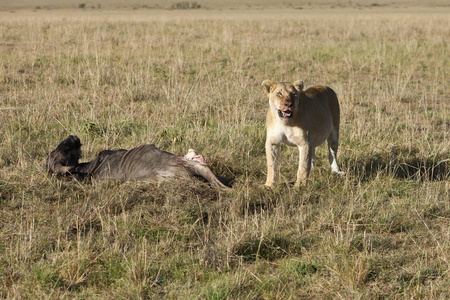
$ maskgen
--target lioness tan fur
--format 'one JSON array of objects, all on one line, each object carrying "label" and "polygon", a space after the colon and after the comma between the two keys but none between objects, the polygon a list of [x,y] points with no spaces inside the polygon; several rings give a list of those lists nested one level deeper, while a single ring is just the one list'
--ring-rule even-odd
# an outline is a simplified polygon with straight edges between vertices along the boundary
[{"label": "lioness tan fur", "polygon": [[311,168],[314,166],[315,148],[327,140],[329,152],[329,160],[332,172],[342,175],[346,173],[340,171],[337,160],[339,133],[340,111],[337,96],[331,88],[324,86],[314,86],[303,91],[303,82],[299,80],[292,83],[282,82],[276,83],[270,80],[264,80],[262,84],[263,89],[269,100],[269,107],[266,118],[267,136],[265,145],[267,162],[267,178],[265,186],[273,187],[278,178],[280,143],[298,147],[299,151],[299,164],[295,186],[299,186],[304,183],[309,176]]}]

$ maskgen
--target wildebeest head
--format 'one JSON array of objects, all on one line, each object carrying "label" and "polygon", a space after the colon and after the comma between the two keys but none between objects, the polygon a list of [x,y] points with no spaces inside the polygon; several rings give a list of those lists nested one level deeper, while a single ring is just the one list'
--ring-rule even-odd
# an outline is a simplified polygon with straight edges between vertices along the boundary
[{"label": "wildebeest head", "polygon": [[50,153],[47,159],[46,164],[46,170],[56,173],[65,173],[69,171],[78,164],[78,162],[82,155],[81,150],[82,145],[79,138],[73,135],[70,135],[59,144],[55,150]]}]

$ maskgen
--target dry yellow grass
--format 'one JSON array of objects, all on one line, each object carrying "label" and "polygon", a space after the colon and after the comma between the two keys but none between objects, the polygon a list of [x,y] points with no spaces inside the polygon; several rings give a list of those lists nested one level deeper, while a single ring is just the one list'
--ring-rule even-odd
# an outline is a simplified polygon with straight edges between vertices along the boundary
[{"label": "dry yellow grass", "polygon": [[213,9],[254,10],[281,8],[299,9],[315,7],[328,8],[339,8],[346,7],[369,8],[390,7],[394,8],[405,7],[449,7],[448,1],[444,0],[430,0],[426,1],[416,0],[345,0],[288,0],[284,1],[258,0],[230,0],[226,1],[210,0],[189,1],[177,0],[165,1],[159,0],[128,0],[124,1],[118,0],[92,0],[88,1],[58,0],[43,0],[39,1],[29,0],[3,0],[0,4],[0,10],[10,11],[19,10],[32,10],[75,9],[89,10],[114,9],[142,9],[146,10],[151,9],[173,9],[179,7],[193,7],[210,10]]},{"label": "dry yellow grass", "polygon": [[[233,12],[207,11],[51,11],[0,13],[0,117],[2,140],[0,147],[0,294],[2,298],[204,298],[208,299],[243,298],[405,298],[444,299],[449,297],[450,222],[449,163],[450,102],[448,93],[449,47],[450,41],[448,11],[431,9],[421,13],[416,9],[343,10],[293,10]],[[275,80],[303,79],[307,85],[325,84],[337,91],[342,111],[340,161],[348,176],[344,179],[329,175],[324,148],[319,148],[316,168],[308,185],[297,192],[290,183],[295,177],[297,154],[294,148],[283,150],[282,185],[270,192],[257,187],[265,181],[264,118],[267,104],[259,85],[266,77]],[[218,174],[236,177],[235,193],[217,194],[204,183],[193,180],[191,186],[101,182],[81,184],[49,178],[42,169],[46,154],[70,133],[81,137],[86,160],[104,148],[130,148],[143,143],[154,143],[162,149],[182,154],[191,146],[205,154]]]}]

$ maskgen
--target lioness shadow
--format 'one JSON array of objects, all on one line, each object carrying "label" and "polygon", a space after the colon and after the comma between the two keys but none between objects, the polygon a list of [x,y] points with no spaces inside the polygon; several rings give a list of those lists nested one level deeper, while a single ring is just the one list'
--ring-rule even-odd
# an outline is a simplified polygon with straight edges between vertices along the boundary
[{"label": "lioness shadow", "polygon": [[424,181],[441,181],[449,179],[450,175],[450,158],[441,156],[433,157],[408,157],[404,158],[398,157],[393,157],[390,155],[375,155],[371,157],[357,159],[349,164],[354,166],[350,168],[350,172],[361,178],[363,180],[367,180],[378,174],[385,174],[394,178],[401,179],[406,179]]}]

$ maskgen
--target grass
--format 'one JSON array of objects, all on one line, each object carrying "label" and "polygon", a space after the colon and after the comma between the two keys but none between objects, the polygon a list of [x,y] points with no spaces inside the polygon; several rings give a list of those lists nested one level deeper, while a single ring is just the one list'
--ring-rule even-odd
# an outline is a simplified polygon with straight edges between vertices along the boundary
[{"label": "grass", "polygon": [[221,1],[213,0],[191,1],[175,0],[171,1],[151,0],[142,1],[138,0],[129,0],[125,1],[115,0],[92,0],[88,1],[56,0],[46,0],[38,2],[31,0],[17,0],[13,2],[9,1],[0,4],[0,11],[31,10],[37,11],[46,10],[75,9],[81,11],[104,10],[118,9],[125,10],[157,10],[161,9],[170,10],[200,9],[213,10],[221,9],[230,10],[258,10],[287,8],[299,10],[304,9],[309,9],[313,7],[328,8],[335,8],[352,7],[360,9],[364,8],[373,9],[388,7],[400,8],[411,7],[449,7],[448,2],[444,0],[429,0],[425,2],[418,0],[355,0],[351,1],[345,0],[290,0],[281,2],[277,2],[266,0],[237,0]]},{"label": "grass", "polygon": [[[380,10],[375,13],[342,10],[274,12],[238,13],[198,10],[192,13],[154,12],[125,13],[117,19],[98,12],[74,11],[61,16],[43,10],[29,18],[29,12],[6,13],[0,22],[0,117],[2,140],[0,147],[0,294],[1,298],[164,298],[200,299],[287,298],[350,299],[369,298],[444,299],[449,297],[450,153],[449,139],[450,119],[447,82],[449,42],[447,15],[441,11],[423,13]],[[265,181],[264,118],[267,105],[259,83],[268,78],[278,81],[303,79],[306,85],[323,84],[331,86],[340,97],[342,116],[339,159],[348,176],[341,179],[330,174],[324,147],[317,149],[317,165],[306,188],[293,189],[297,164],[297,150],[283,147],[282,181],[272,192],[258,188]],[[86,161],[105,148],[129,148],[150,142],[167,151],[180,154],[193,147],[206,156],[216,173],[237,178],[233,193],[219,194],[201,181],[160,184],[101,182],[82,184],[51,178],[42,169],[47,154],[70,133],[81,137]]]}]

